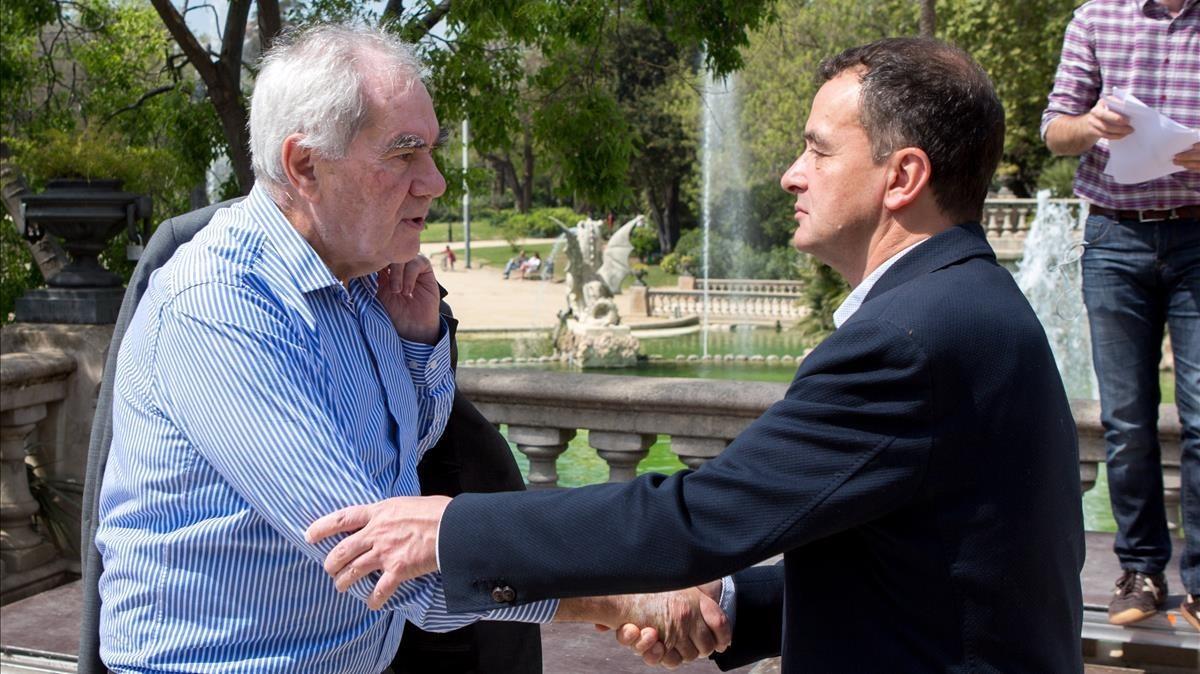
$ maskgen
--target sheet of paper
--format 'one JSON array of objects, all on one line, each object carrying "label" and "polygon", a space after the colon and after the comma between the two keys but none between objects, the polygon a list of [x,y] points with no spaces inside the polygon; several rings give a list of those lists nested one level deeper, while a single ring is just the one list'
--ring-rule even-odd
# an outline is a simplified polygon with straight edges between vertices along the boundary
[{"label": "sheet of paper", "polygon": [[1187,128],[1146,105],[1127,91],[1116,87],[1106,101],[1110,109],[1127,117],[1134,131],[1124,138],[1109,141],[1110,158],[1104,171],[1118,183],[1131,184],[1143,182],[1185,170],[1172,162],[1174,156],[1200,141],[1200,130]]}]

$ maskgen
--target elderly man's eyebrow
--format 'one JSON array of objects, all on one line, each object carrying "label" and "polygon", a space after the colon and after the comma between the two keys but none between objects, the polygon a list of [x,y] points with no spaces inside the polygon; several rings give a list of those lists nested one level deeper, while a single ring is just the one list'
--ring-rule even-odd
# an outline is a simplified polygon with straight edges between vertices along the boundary
[{"label": "elderly man's eyebrow", "polygon": [[[384,150],[384,155],[398,150],[409,149],[422,149],[430,147],[422,137],[416,134],[401,134],[393,138]],[[430,149],[435,150],[445,144],[449,136],[449,130],[440,127],[438,135],[434,143]]]}]

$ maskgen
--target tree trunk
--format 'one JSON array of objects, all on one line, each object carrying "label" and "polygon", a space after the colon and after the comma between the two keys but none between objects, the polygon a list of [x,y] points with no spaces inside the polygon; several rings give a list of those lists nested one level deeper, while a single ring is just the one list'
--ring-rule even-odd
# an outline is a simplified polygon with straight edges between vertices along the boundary
[{"label": "tree trunk", "polygon": [[[24,221],[20,208],[20,197],[31,192],[19,168],[9,161],[9,154],[7,146],[0,142],[0,194],[6,211],[11,218],[18,232],[24,233]],[[32,243],[26,242],[35,263],[42,275],[43,279],[48,279],[58,272],[67,263],[67,255],[58,243],[49,237],[44,237],[38,241]]]},{"label": "tree trunk", "polygon": [[668,245],[664,247],[664,254],[673,250],[680,236],[679,214],[680,206],[680,179],[677,175],[671,182],[668,190],[663,227],[663,231]]},{"label": "tree trunk", "polygon": [[210,87],[208,91],[221,124],[228,146],[229,159],[233,167],[241,194],[248,194],[254,183],[254,179],[249,148],[248,112],[237,93],[238,88],[216,91]]},{"label": "tree trunk", "polygon": [[[220,53],[217,61],[213,61],[206,50],[187,26],[183,17],[169,0],[150,0],[162,21],[205,84],[208,95],[219,118],[228,147],[229,157],[242,193],[248,193],[254,181],[249,152],[248,112],[241,97],[240,84],[242,51],[251,0],[229,0]],[[280,25],[270,17],[267,24]],[[266,2],[265,6],[269,7],[274,3]]]},{"label": "tree trunk", "polygon": [[920,0],[920,15],[919,26],[920,36],[930,38],[935,37],[936,27],[936,17],[935,0]]},{"label": "tree trunk", "polygon": [[520,185],[520,192],[518,196],[518,210],[522,213],[527,213],[531,210],[532,204],[534,173],[534,159],[531,130],[527,124],[524,131],[523,154],[523,179]]},{"label": "tree trunk", "polygon": [[496,172],[499,183],[500,191],[502,192],[511,188],[515,202],[519,202],[520,196],[520,184],[516,172],[515,167],[510,159],[506,156],[490,154],[485,156],[491,163],[494,171]]}]

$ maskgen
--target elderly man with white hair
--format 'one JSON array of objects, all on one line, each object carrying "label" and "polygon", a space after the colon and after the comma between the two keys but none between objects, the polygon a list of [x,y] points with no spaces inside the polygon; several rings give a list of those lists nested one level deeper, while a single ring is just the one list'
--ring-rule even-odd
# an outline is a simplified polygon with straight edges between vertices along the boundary
[{"label": "elderly man with white hair", "polygon": [[304,529],[322,514],[342,507],[420,493],[416,465],[444,429],[454,392],[446,323],[438,313],[439,291],[431,266],[418,251],[429,204],[446,189],[432,155],[443,135],[411,49],[382,30],[324,25],[283,39],[265,58],[252,97],[250,132],[256,185],[245,200],[214,215],[213,221],[152,277],[119,350],[114,386],[113,441],[100,494],[96,545],[102,556],[100,635],[103,663],[116,672],[384,672],[397,648],[406,619],[430,631],[453,629],[480,619],[546,622],[552,619],[659,626],[682,659],[708,653],[729,641],[719,607],[696,590],[672,594],[546,601],[473,613],[448,613],[438,573],[405,581],[376,574],[338,589],[329,583],[321,563],[336,541],[313,545],[305,541]]}]

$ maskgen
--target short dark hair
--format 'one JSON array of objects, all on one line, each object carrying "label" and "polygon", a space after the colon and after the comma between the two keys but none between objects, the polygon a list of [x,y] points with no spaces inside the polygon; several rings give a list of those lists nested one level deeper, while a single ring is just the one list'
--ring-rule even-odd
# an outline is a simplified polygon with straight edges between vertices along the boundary
[{"label": "short dark hair", "polygon": [[927,154],[933,167],[930,186],[941,210],[961,221],[979,221],[990,183],[1003,149],[1005,125],[1003,107],[986,72],[963,50],[933,38],[887,38],[862,46],[854,47],[821,62],[820,76],[825,82],[849,70],[861,69],[860,120],[870,141],[875,162],[883,161],[891,152],[904,147],[918,147]]}]

